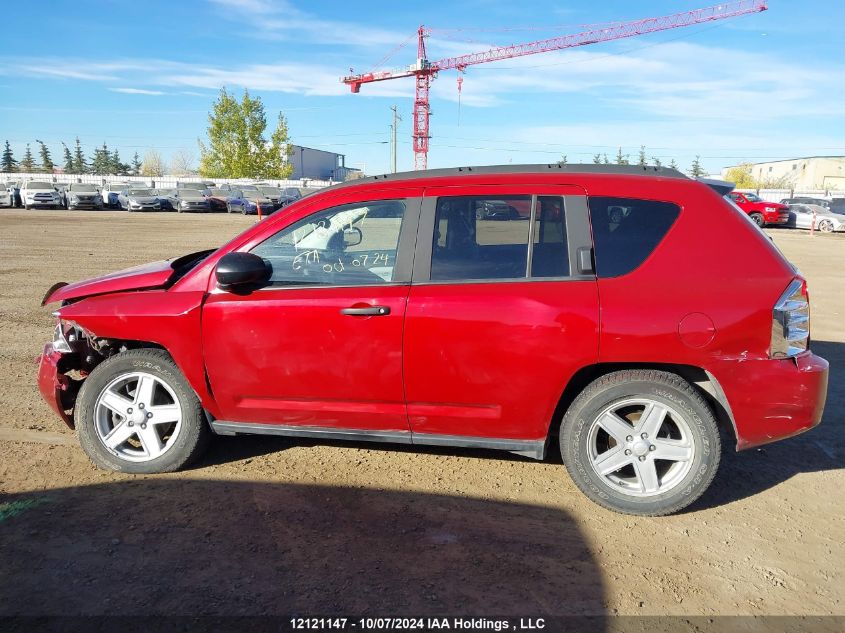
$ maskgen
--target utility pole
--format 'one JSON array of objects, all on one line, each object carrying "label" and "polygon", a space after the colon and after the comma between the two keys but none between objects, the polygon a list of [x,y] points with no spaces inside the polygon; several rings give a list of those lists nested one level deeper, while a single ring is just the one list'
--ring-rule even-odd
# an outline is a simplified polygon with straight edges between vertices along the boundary
[{"label": "utility pole", "polygon": [[402,119],[398,112],[397,106],[393,105],[391,109],[393,113],[393,121],[391,125],[391,157],[392,173],[397,173],[397,132],[398,124]]}]

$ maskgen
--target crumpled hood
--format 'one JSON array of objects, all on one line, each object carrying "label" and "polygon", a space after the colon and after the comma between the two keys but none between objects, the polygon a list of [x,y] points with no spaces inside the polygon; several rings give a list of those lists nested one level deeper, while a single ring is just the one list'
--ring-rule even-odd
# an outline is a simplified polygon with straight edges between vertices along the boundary
[{"label": "crumpled hood", "polygon": [[52,302],[83,298],[89,296],[117,292],[157,288],[164,287],[174,273],[173,261],[165,260],[142,265],[90,279],[68,284],[62,281],[49,289],[42,302],[42,306]]}]

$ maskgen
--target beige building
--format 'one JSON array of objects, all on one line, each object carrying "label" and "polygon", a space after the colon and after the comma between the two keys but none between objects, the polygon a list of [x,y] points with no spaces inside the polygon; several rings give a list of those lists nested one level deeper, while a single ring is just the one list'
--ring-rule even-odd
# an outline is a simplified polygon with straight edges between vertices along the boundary
[{"label": "beige building", "polygon": [[[752,175],[754,179],[769,186],[799,190],[815,190],[828,189],[845,190],[845,156],[815,156],[752,164]],[[723,178],[730,167],[722,170]]]}]

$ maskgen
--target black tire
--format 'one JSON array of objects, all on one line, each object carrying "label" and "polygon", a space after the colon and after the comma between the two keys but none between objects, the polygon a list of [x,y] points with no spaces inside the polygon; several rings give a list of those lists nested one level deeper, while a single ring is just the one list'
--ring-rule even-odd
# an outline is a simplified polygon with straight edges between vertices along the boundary
[{"label": "black tire", "polygon": [[[103,469],[136,474],[151,474],[177,471],[194,461],[204,452],[210,438],[210,432],[200,403],[195,393],[167,352],[156,349],[135,349],[118,354],[104,361],[94,369],[84,382],[78,396],[75,411],[76,432],[83,449],[95,465]],[[182,427],[172,446],[158,458],[144,462],[135,462],[123,459],[108,449],[100,439],[95,428],[95,405],[102,391],[116,378],[122,374],[142,370],[167,383],[175,393],[182,412]]]},{"label": "black tire", "polygon": [[754,223],[761,228],[764,227],[765,223],[763,215],[759,213],[751,213],[749,216]]},{"label": "black tire", "polygon": [[[563,460],[574,482],[585,495],[600,506],[620,513],[647,516],[660,516],[678,512],[698,499],[710,485],[717,471],[721,455],[721,444],[719,432],[712,410],[700,394],[687,382],[675,374],[653,370],[624,370],[602,376],[587,386],[578,396],[566,412],[560,428],[560,447]],[[589,451],[589,431],[598,415],[610,405],[635,397],[646,398],[674,409],[683,417],[690,431],[694,448],[690,466],[684,477],[665,492],[647,496],[637,496],[621,491],[593,468]]]}]

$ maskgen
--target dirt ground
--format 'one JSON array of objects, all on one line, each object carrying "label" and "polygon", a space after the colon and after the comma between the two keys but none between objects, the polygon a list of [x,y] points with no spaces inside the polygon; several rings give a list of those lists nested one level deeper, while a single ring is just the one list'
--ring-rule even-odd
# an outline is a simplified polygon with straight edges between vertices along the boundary
[{"label": "dirt ground", "polygon": [[0,537],[0,614],[330,614],[342,612],[378,614],[676,614],[680,615],[845,614],[845,508],[845,237],[771,230],[775,242],[809,279],[812,302],[814,349],[831,362],[830,392],[823,425],[802,436],[745,453],[727,452],[713,486],[703,499],[681,515],[657,519],[628,518],[599,509],[578,492],[556,456],[543,463],[495,452],[322,443],[271,438],[220,438],[195,469],[169,476],[135,477],[97,471],[84,456],[73,435],[42,401],[35,385],[36,359],[55,322],[39,301],[52,282],[75,280],[220,244],[256,220],[243,216],[0,211]]}]

